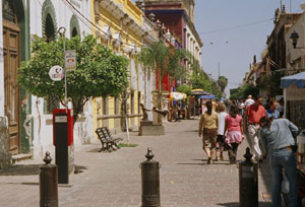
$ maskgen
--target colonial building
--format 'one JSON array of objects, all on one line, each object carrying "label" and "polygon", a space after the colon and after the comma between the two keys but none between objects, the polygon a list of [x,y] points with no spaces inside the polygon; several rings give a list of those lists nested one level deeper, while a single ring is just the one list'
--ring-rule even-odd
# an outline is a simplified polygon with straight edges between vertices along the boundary
[{"label": "colonial building", "polygon": [[123,55],[128,58],[129,62],[130,82],[129,86],[124,96],[116,97],[100,97],[95,99],[93,103],[95,127],[107,126],[115,132],[123,130],[126,130],[127,124],[129,129],[134,130],[138,129],[142,113],[140,109],[140,104],[143,103],[146,108],[152,109],[151,96],[151,91],[155,90],[154,73],[143,67],[136,59],[136,55],[140,52],[142,47],[158,40],[157,32],[151,22],[143,16],[143,12],[130,0],[97,0],[92,2],[92,8],[94,8],[92,19],[98,27],[93,29],[93,33],[99,38],[101,44],[106,46],[119,55]]},{"label": "colonial building", "polygon": [[[13,155],[13,159],[20,159],[21,155],[28,156],[36,155],[41,156],[44,151],[52,147],[52,109],[61,105],[48,98],[41,98],[30,95],[22,88],[18,86],[17,77],[20,61],[30,60],[30,48],[33,35],[37,35],[44,38],[49,41],[57,40],[58,34],[58,30],[61,26],[65,28],[65,35],[67,38],[78,35],[83,36],[90,33],[91,29],[88,23],[80,20],[80,14],[90,18],[90,2],[81,0],[66,1],[46,0],[3,0],[0,18],[2,32],[0,36],[1,51],[0,76],[0,115],[3,119],[1,133],[1,142],[0,163],[3,158],[3,154]],[[75,125],[75,138],[76,143],[81,143],[93,136],[88,129],[94,124],[90,124],[90,119],[83,118],[80,122]],[[7,123],[7,133],[4,133],[3,123]]]},{"label": "colonial building", "polygon": [[[305,12],[303,12],[300,17],[289,29],[286,36],[285,35],[286,49],[286,69],[287,67],[286,75],[291,75],[305,70],[305,55],[304,57],[305,51],[305,24],[304,26],[305,20]],[[293,34],[297,35],[296,41],[296,45],[294,47],[292,40]]]},{"label": "colonial building", "polygon": [[[173,34],[177,41],[179,47],[184,49],[190,53],[198,62],[201,67],[201,56],[202,54],[201,49],[203,45],[202,41],[194,26],[194,11],[195,1],[193,0],[142,0],[137,2],[137,4],[140,5],[147,16],[155,15],[156,19],[161,21],[168,30]],[[184,62],[186,69],[190,69],[191,60],[189,60]],[[184,82],[186,78],[182,77],[177,82]],[[171,87],[176,88],[175,82],[169,84],[174,85]]]},{"label": "colonial building", "polygon": [[[302,14],[296,13],[286,13],[285,6],[281,7],[283,8],[275,10],[274,26],[273,30],[268,37],[267,42],[268,53],[270,64],[270,69],[272,72],[272,78],[276,85],[280,85],[280,78],[284,75],[287,68],[286,55],[286,47],[287,49],[286,41],[287,33],[290,27],[297,22],[301,15]],[[283,92],[277,88],[272,87],[269,93],[272,96],[279,95]]]}]

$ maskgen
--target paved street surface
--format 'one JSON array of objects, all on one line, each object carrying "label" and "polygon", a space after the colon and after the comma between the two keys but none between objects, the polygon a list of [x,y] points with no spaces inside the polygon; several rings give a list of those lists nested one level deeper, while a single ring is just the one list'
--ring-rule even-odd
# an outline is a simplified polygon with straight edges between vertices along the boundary
[{"label": "paved street surface", "polygon": [[[99,153],[100,143],[96,141],[91,144],[77,147],[75,156],[78,173],[70,176],[71,187],[59,187],[60,207],[141,207],[141,181],[139,164],[144,161],[147,147],[152,147],[155,159],[161,163],[160,175],[161,179],[161,207],[238,207],[239,196],[238,165],[229,165],[227,161],[222,161],[212,165],[206,165],[206,158],[201,148],[201,139],[197,136],[198,119],[171,123],[166,123],[166,135],[157,137],[140,137],[132,132],[131,143],[139,145],[134,148],[123,148],[113,153]],[[41,160],[28,160],[20,162],[11,170],[4,172],[0,172],[0,184],[1,188],[0,199],[0,206],[7,207],[30,207],[39,206],[38,164]],[[259,191],[260,206],[267,207],[271,203],[264,201],[268,195],[265,183],[269,183],[270,174],[265,170],[260,174]],[[244,153],[247,145],[246,140],[239,149],[239,159]],[[265,164],[259,169],[265,169]]]}]

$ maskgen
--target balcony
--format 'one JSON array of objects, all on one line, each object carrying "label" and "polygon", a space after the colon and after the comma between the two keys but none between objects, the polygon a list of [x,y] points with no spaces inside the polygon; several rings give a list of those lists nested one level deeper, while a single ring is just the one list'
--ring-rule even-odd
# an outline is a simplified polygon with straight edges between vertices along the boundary
[{"label": "balcony", "polygon": [[143,12],[130,0],[113,0],[113,2],[119,6],[124,12],[128,14],[130,18],[134,20],[138,25],[142,26],[143,24]]}]

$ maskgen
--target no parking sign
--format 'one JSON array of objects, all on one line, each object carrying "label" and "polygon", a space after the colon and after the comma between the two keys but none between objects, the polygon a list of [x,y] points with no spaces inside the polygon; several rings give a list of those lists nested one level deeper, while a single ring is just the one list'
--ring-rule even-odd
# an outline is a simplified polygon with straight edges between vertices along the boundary
[{"label": "no parking sign", "polygon": [[64,76],[64,71],[62,67],[58,65],[56,65],[52,67],[51,68],[49,71],[49,75],[51,79],[51,80],[56,81],[61,81]]},{"label": "no parking sign", "polygon": [[74,50],[68,50],[66,51],[65,52],[65,68],[68,72],[70,70],[75,70],[76,66],[76,51]]}]

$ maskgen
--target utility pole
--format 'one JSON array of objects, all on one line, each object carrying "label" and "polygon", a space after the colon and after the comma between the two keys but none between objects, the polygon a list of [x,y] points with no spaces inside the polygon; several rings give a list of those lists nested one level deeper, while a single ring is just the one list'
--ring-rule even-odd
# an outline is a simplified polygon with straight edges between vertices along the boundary
[{"label": "utility pole", "polygon": [[220,62],[218,62],[218,80],[220,76]]}]

